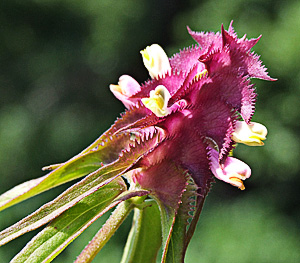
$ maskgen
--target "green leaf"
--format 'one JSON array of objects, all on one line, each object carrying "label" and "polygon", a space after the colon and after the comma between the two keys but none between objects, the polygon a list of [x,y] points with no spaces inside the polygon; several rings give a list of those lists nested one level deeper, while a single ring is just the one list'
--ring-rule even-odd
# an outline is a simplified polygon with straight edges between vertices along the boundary
[{"label": "green leaf", "polygon": [[106,185],[129,170],[143,153],[147,149],[152,145],[155,140],[155,135],[147,141],[141,143],[130,149],[130,151],[123,152],[123,155],[116,161],[100,168],[86,177],[85,178],[68,189],[54,200],[44,205],[35,212],[12,226],[6,229],[0,233],[0,246],[25,233],[33,230],[45,224],[59,215],[77,203],[84,198],[93,193],[105,185]]},{"label": "green leaf", "polygon": [[[107,173],[106,176],[102,176],[96,175],[99,177],[91,182],[88,181],[89,177],[86,178],[74,185],[68,189],[63,193],[52,201],[44,205],[37,210],[33,213],[15,224],[4,230],[0,234],[0,246],[10,241],[23,234],[33,230],[47,223],[55,218],[65,211],[73,206],[84,198],[95,192],[107,184],[112,181],[108,176],[114,176],[118,175],[119,170],[115,170],[110,173]],[[125,184],[118,186],[124,190]]]},{"label": "green leaf", "polygon": [[142,208],[135,208],[133,222],[124,251],[123,257],[121,263],[155,263],[159,249],[160,249],[162,240],[161,227],[161,223],[160,212],[157,203],[153,200],[146,200],[143,205],[147,205]]},{"label": "green leaf", "polygon": [[142,190],[130,190],[123,193],[121,198],[118,197],[117,200],[124,200],[124,202],[120,203],[113,212],[110,216],[105,223],[77,258],[75,263],[87,263],[92,262],[95,257],[119,227],[134,207],[135,207],[137,200],[144,200],[149,193],[148,191]]},{"label": "green leaf", "polygon": [[32,263],[49,262],[57,256],[64,248],[84,231],[91,224],[108,210],[121,201],[112,202],[125,188],[121,178],[120,178],[108,184],[92,194],[84,198],[71,208],[66,211],[58,217],[49,225],[28,243],[26,247],[17,255],[14,258],[11,262],[28,262]]},{"label": "green leaf", "polygon": [[163,248],[163,253],[161,262],[163,263],[165,262],[169,244],[173,227],[175,220],[176,213],[176,209],[172,208],[173,207],[163,205],[162,203],[158,202],[159,206],[160,206],[161,218],[162,229],[163,245],[162,250]]},{"label": "green leaf", "polygon": [[142,105],[138,105],[129,110],[126,110],[124,114],[121,115],[121,118],[118,118],[112,126],[89,146],[80,153],[82,154],[88,152],[99,145],[103,144],[105,142],[112,136],[114,136],[119,133],[127,129],[134,123],[143,118],[148,114],[148,110]]},{"label": "green leaf", "polygon": [[209,190],[209,180],[207,189],[201,189],[203,191],[199,192],[200,188],[194,182],[190,176],[188,183],[184,192],[181,199],[181,203],[178,210],[176,215],[175,220],[170,237],[169,245],[167,249],[165,260],[166,263],[180,263],[184,262],[184,259],[187,248],[193,234],[201,212],[204,202],[206,196]]},{"label": "green leaf", "polygon": [[188,228],[186,240],[185,249],[186,249],[193,235],[202,210],[205,200],[206,197],[209,191],[209,187],[208,185],[207,189],[203,189],[201,194],[198,193],[198,195],[196,199],[196,203],[193,216]]},{"label": "green leaf", "polygon": [[176,217],[175,221],[171,235],[165,260],[166,263],[180,263],[184,262],[185,248],[185,237],[186,223],[182,222],[180,217]]},{"label": "green leaf", "polygon": [[130,141],[130,134],[126,133],[122,133],[121,135],[116,135],[107,140],[107,141],[100,144],[95,148],[85,153],[74,157],[60,166],[56,169],[45,176],[21,184],[8,191],[0,196],[0,211],[4,209],[29,198],[40,193],[67,182],[86,175],[96,170],[103,165],[111,163],[117,159],[123,149],[127,149]]}]

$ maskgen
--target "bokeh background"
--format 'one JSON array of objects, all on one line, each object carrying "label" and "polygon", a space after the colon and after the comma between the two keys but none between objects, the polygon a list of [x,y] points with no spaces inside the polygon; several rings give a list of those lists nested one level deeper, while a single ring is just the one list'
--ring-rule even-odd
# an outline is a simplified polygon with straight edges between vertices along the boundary
[{"label": "bokeh background", "polygon": [[[187,33],[186,25],[197,31],[219,31],[222,23],[227,29],[231,19],[239,36],[257,37],[264,35],[254,49],[259,53],[271,76],[278,78],[277,82],[254,81],[258,90],[257,111],[252,120],[263,123],[269,128],[269,135],[264,147],[250,147],[239,145],[234,154],[252,167],[252,177],[246,183],[246,191],[241,191],[220,181],[216,182],[209,196],[187,253],[186,262],[215,263],[255,262],[259,263],[300,262],[300,176],[299,146],[300,84],[300,2],[296,0],[283,1],[275,0],[114,0],[29,0],[25,1],[1,0],[0,5],[0,189],[1,193],[22,182],[43,175],[40,169],[46,165],[67,160],[89,144],[108,128],[124,109],[121,103],[115,99],[108,89],[109,84],[117,83],[119,76],[126,73],[143,82],[149,77],[138,51],[153,43],[158,43],[164,47],[169,56],[185,46],[195,43]],[[40,195],[0,213],[0,225],[2,229],[15,222],[64,190],[68,184]],[[131,220],[127,221],[97,257],[96,262],[119,263]],[[104,218],[99,220],[65,250],[54,262],[72,262],[103,223]],[[0,248],[0,262],[8,262],[36,232],[32,232]]]}]

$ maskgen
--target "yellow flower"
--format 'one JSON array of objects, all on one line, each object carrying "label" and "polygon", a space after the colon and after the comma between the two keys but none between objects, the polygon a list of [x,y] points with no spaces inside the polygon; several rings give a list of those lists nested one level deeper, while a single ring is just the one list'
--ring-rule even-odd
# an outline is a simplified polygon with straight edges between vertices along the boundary
[{"label": "yellow flower", "polygon": [[235,130],[232,135],[232,139],[236,142],[245,144],[249,146],[260,146],[264,145],[263,140],[267,139],[266,138],[267,132],[267,128],[263,125],[259,123],[253,122],[252,121],[249,125],[244,121],[237,121]]},{"label": "yellow flower", "polygon": [[161,85],[160,85],[150,92],[150,97],[148,98],[142,98],[142,103],[149,109],[158,117],[162,117],[168,115],[170,111],[167,107],[168,102],[171,96],[169,92],[165,86]]},{"label": "yellow flower", "polygon": [[157,44],[153,44],[150,46],[148,46],[143,50],[139,52],[142,54],[143,62],[149,73],[152,78],[156,78],[161,77],[168,73],[170,73],[171,69],[168,57],[162,47]]}]

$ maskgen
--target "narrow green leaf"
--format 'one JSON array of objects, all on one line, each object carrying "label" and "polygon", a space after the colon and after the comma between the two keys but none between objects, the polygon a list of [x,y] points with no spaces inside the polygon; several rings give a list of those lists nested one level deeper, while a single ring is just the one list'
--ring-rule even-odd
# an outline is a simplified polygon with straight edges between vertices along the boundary
[{"label": "narrow green leaf", "polygon": [[[25,182],[19,185],[18,185],[4,193],[0,196],[0,211],[14,204],[12,200],[13,200],[18,196],[22,195],[28,191],[28,190],[33,188],[40,184],[44,179],[45,181],[46,176],[45,176]],[[25,197],[24,200],[26,199]]]},{"label": "narrow green leaf", "polygon": [[145,208],[135,208],[133,222],[124,251],[123,257],[121,263],[155,263],[156,261],[157,255],[162,243],[161,224],[160,212],[157,203],[153,200],[145,200]]},{"label": "narrow green leaf", "polygon": [[95,192],[100,188],[112,181],[111,177],[115,178],[119,176],[119,172],[124,171],[128,167],[121,167],[124,169],[116,168],[110,172],[109,169],[114,167],[104,167],[107,169],[100,169],[96,171],[98,172],[92,174],[68,189],[54,200],[44,205],[36,211],[22,220],[8,228],[4,230],[0,233],[0,246],[23,234],[33,230],[47,223],[52,220],[87,196]]},{"label": "narrow green leaf", "polygon": [[199,193],[198,196],[196,199],[196,204],[194,214],[189,226],[187,233],[185,248],[186,249],[193,235],[202,210],[205,200],[206,197],[209,191],[209,185],[206,190],[205,188],[200,195]]},{"label": "narrow green leaf", "polygon": [[90,225],[109,209],[116,205],[118,202],[112,202],[121,192],[125,190],[125,186],[120,178],[103,187],[97,191],[83,199],[71,208],[66,211],[58,217],[49,225],[28,243],[24,249],[17,255],[14,258],[11,262],[28,262],[32,263],[49,262],[55,258],[65,247],[77,237]]},{"label": "narrow green leaf", "polygon": [[130,141],[130,134],[122,133],[121,135],[117,135],[97,146],[92,150],[89,151],[84,154],[77,155],[48,174],[40,178],[23,183],[0,196],[0,211],[4,209],[29,198],[40,193],[67,182],[86,175],[96,170],[103,165],[111,163],[117,159],[123,149],[127,149]]},{"label": "narrow green leaf", "polygon": [[81,152],[81,154],[89,152],[91,150],[107,141],[111,136],[115,136],[117,134],[121,131],[128,129],[127,127],[130,127],[131,124],[134,123],[144,117],[148,114],[148,110],[142,105],[138,105],[129,110],[126,110],[124,114],[121,115],[121,118],[118,118],[112,126],[104,133],[89,146]]},{"label": "narrow green leaf", "polygon": [[185,246],[185,227],[184,223],[179,219],[181,218],[176,218],[170,240],[169,244],[165,261],[167,263],[180,263],[184,262],[184,259],[185,251],[183,251]]},{"label": "narrow green leaf", "polygon": [[159,206],[160,206],[161,218],[162,229],[163,245],[162,250],[163,248],[163,253],[161,262],[163,263],[165,262],[169,244],[172,231],[175,220],[176,214],[176,209],[172,208],[173,207],[166,206],[158,202]]},{"label": "narrow green leaf", "polygon": [[95,192],[102,187],[128,171],[130,168],[144,152],[144,146],[147,149],[152,140],[156,140],[154,136],[147,141],[138,145],[127,152],[124,152],[122,156],[116,161],[100,168],[86,177],[85,178],[68,189],[54,200],[44,205],[35,212],[12,226],[4,230],[0,234],[0,246],[23,234],[33,230],[43,225],[52,220],[87,196]]},{"label": "narrow green leaf", "polygon": [[[107,242],[117,230],[134,207],[135,205],[132,198],[119,204],[101,228],[96,234],[93,238],[76,259],[75,263],[88,263],[92,262],[95,257]],[[146,194],[146,191],[127,191],[126,196],[123,195],[122,199],[127,197],[130,198],[133,194],[137,194],[138,196],[142,193]],[[137,197],[141,198],[145,199],[142,197]]]}]

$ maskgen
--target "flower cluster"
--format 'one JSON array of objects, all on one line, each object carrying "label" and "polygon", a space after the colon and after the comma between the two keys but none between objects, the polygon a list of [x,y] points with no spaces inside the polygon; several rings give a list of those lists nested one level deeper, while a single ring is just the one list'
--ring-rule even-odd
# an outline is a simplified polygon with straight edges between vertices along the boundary
[{"label": "flower cluster", "polygon": [[155,129],[160,135],[160,140],[136,165],[137,169],[132,178],[135,183],[154,192],[161,199],[170,204],[177,201],[185,185],[186,179],[182,171],[186,171],[202,191],[206,188],[211,181],[212,175],[243,190],[244,186],[243,181],[251,176],[251,171],[248,165],[238,159],[228,156],[236,143],[241,143],[251,146],[261,146],[266,138],[267,130],[262,124],[251,122],[251,118],[254,113],[254,108],[256,93],[250,82],[250,78],[257,78],[271,80],[258,58],[251,50],[259,39],[238,38],[230,25],[228,32],[222,27],[221,34],[197,32],[188,29],[191,36],[197,41],[198,45],[183,50],[169,59],[163,49],[159,45],[154,44],[141,51],[144,64],[152,79],[141,86],[132,77],[125,75],[120,77],[118,85],[111,85],[110,88],[114,95],[123,102],[128,111],[125,116],[139,110],[143,113],[139,120],[126,129],[134,133],[146,133]]}]

